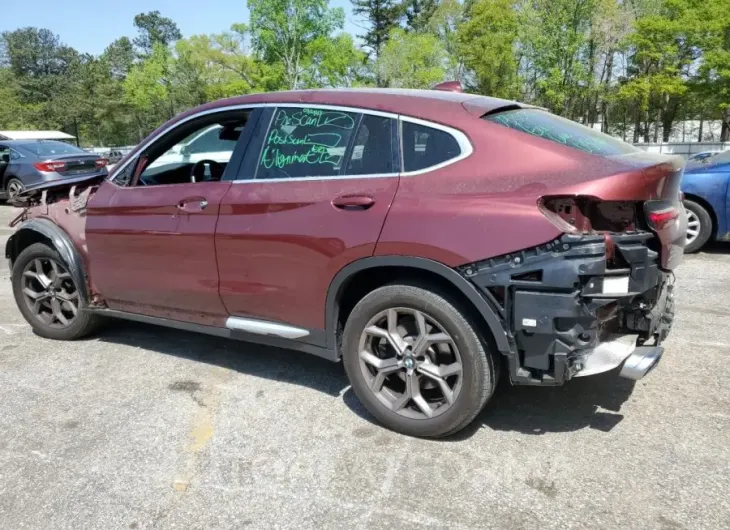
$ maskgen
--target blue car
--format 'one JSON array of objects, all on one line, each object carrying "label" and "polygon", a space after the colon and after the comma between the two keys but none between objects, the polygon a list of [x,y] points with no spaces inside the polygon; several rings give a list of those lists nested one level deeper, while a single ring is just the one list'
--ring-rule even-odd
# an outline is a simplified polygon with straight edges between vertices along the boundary
[{"label": "blue car", "polygon": [[691,161],[687,164],[682,181],[681,188],[685,195],[685,206],[688,217],[687,244],[685,248],[685,253],[698,251],[709,241],[723,241],[730,240],[730,190],[728,186],[730,179],[730,150],[711,157],[703,161]]}]

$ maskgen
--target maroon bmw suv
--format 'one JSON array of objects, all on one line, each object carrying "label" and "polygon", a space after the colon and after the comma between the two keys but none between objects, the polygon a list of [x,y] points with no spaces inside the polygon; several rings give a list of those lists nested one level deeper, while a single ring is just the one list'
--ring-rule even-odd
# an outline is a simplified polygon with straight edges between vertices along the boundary
[{"label": "maroon bmw suv", "polygon": [[681,159],[647,154],[599,132],[521,103],[455,92],[363,89],[270,93],[233,98],[195,108],[164,124],[105,176],[79,176],[28,190],[15,200],[25,208],[6,247],[17,306],[38,335],[55,339],[76,339],[90,333],[101,316],[112,316],[284,347],[343,363],[353,389],[369,411],[387,427],[410,435],[436,437],[454,433],[470,423],[493,393],[501,371],[516,385],[561,385],[574,378],[617,369],[621,376],[640,379],[656,365],[673,319],[673,271],[682,259],[687,221],[680,200]]}]

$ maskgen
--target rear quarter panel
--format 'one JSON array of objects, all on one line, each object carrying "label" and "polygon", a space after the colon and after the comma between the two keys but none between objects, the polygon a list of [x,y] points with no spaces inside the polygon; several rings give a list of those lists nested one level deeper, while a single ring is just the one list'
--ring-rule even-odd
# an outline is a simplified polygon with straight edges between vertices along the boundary
[{"label": "rear quarter panel", "polygon": [[631,198],[649,197],[656,186],[649,186],[639,164],[590,154],[479,119],[466,113],[464,119],[450,122],[468,136],[474,148],[472,155],[465,159],[435,171],[403,177],[376,249],[376,255],[411,255],[432,259],[453,267],[513,252],[548,242],[562,233],[541,214],[537,206],[541,196],[586,193],[607,199],[624,194]]}]

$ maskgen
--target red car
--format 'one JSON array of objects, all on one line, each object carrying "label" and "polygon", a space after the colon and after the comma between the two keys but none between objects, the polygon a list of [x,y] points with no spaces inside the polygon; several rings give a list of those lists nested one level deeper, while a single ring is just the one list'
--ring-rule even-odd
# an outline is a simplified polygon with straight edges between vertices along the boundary
[{"label": "red car", "polygon": [[387,427],[410,435],[436,437],[456,432],[470,423],[488,401],[503,370],[514,385],[560,385],[571,379],[621,367],[621,375],[638,380],[656,365],[673,318],[673,271],[682,259],[687,224],[678,189],[683,168],[680,159],[647,154],[608,136],[528,105],[456,92],[364,89],[269,93],[227,99],[190,110],[160,127],[117,165],[108,177],[75,177],[27,191],[17,198],[26,208],[6,249],[16,301],[23,315],[40,336],[64,340],[82,338],[106,315],[290,348],[343,363],[353,388],[368,410]]}]

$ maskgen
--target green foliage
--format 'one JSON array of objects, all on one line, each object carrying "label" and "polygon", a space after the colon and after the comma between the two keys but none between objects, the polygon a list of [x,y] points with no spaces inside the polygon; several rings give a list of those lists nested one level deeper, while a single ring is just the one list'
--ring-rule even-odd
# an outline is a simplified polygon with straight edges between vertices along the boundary
[{"label": "green foliage", "polygon": [[396,0],[352,0],[354,16],[363,18],[368,26],[368,31],[362,37],[374,60],[379,58],[382,48],[386,42],[391,31],[397,27],[403,15],[403,10],[401,4],[398,4]]},{"label": "green foliage", "polygon": [[153,11],[148,13],[140,13],[134,17],[134,25],[138,31],[138,35],[134,40],[134,45],[140,49],[143,55],[151,54],[156,43],[166,47],[183,37],[176,23],[169,18],[161,16],[160,11]]},{"label": "green foliage", "polygon": [[456,49],[463,59],[464,66],[471,72],[466,84],[474,91],[495,97],[514,98],[518,93],[517,59],[515,53],[519,29],[517,12],[514,8],[513,0],[476,0],[470,5],[466,21],[459,26],[456,36]]},{"label": "green foliage", "polygon": [[445,50],[435,35],[428,33],[422,33],[406,32],[401,29],[395,29],[391,33],[387,42],[384,46],[376,64],[380,77],[387,86],[398,88],[429,88],[435,84],[444,80],[446,69],[447,59]]},{"label": "green foliage", "polygon": [[340,8],[330,8],[327,0],[247,0],[250,13],[250,27],[252,44],[262,60],[269,65],[280,64],[282,68],[283,86],[292,89],[296,89],[307,64],[311,61],[312,45],[322,39],[330,36],[333,31],[341,29],[344,25],[344,11]]},{"label": "green foliage", "polygon": [[600,123],[604,129],[632,141],[666,138],[679,119],[724,120],[723,139],[730,140],[730,0],[353,0],[353,15],[365,25],[360,46],[353,36],[343,32],[344,12],[331,7],[328,0],[248,0],[250,19],[218,34],[183,36],[174,21],[154,11],[135,16],[136,35],[115,39],[98,57],[82,54],[62,43],[51,31],[41,28],[22,28],[0,34],[0,128],[57,129],[79,135],[83,144],[130,144],[138,141],[165,120],[190,107],[223,97],[283,89],[374,85],[424,89],[446,79],[459,79],[471,92],[526,101],[587,124]]}]

